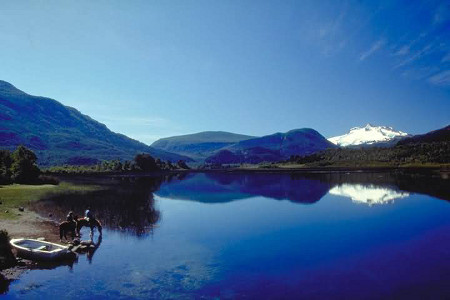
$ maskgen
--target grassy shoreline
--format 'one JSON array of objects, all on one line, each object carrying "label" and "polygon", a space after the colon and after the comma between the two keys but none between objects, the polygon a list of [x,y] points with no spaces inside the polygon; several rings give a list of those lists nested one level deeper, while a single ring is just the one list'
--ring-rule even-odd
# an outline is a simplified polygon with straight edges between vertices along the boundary
[{"label": "grassy shoreline", "polygon": [[2,202],[0,206],[0,219],[17,219],[21,217],[19,208],[24,207],[24,208],[32,202],[34,202],[49,196],[52,194],[74,192],[89,192],[100,188],[96,186],[77,185],[64,181],[57,185],[46,184],[36,185],[18,184],[0,185],[0,201]]}]

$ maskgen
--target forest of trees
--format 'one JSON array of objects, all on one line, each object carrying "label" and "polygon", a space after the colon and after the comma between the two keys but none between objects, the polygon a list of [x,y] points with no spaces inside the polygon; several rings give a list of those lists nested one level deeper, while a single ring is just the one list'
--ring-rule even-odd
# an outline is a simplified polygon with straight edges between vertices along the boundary
[{"label": "forest of trees", "polygon": [[33,151],[30,150],[23,146],[19,146],[15,151],[11,152],[8,150],[0,150],[0,184],[19,183],[37,183],[40,173],[40,171],[36,164],[37,158]]},{"label": "forest of trees", "polygon": [[331,149],[308,156],[293,156],[287,161],[288,163],[307,164],[311,166],[324,166],[344,164],[347,165],[365,165],[369,166],[378,164],[383,165],[410,165],[433,164],[446,164],[450,163],[450,142],[446,142],[423,143],[416,143],[404,145],[399,145],[389,148],[381,148],[377,147],[369,148],[353,149],[345,148]]},{"label": "forest of trees", "polygon": [[[186,162],[181,160],[176,163],[166,162],[159,159],[154,159],[151,155],[143,153],[135,156],[134,160],[130,161],[122,161],[118,159],[109,161],[104,161],[94,165],[67,165],[50,167],[43,172],[46,173],[113,173],[136,172],[145,172],[171,170],[177,170],[190,169]],[[41,175],[41,171],[36,164],[37,158],[34,152],[23,146],[19,146],[16,150],[12,152],[8,150],[0,150],[0,184],[21,183],[27,183],[32,184],[39,183],[43,180],[46,182],[52,178]],[[50,183],[57,183],[55,182],[47,182]]]},{"label": "forest of trees", "polygon": [[90,173],[111,173],[144,172],[161,171],[176,170],[189,169],[189,167],[185,161],[181,160],[176,163],[173,163],[169,161],[166,162],[159,159],[155,159],[149,154],[142,153],[135,156],[134,160],[129,161],[129,160],[122,161],[118,159],[107,161],[103,161],[100,163],[92,165],[70,165],[56,166],[46,169],[46,172],[51,173],[60,173],[65,174],[77,173],[81,174]]}]

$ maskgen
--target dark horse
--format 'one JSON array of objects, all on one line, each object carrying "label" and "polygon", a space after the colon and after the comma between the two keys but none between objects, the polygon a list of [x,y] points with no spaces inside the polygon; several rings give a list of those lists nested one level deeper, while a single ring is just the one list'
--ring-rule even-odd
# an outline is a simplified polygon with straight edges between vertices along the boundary
[{"label": "dark horse", "polygon": [[80,219],[76,219],[76,231],[79,237],[80,235],[80,231],[82,227],[86,226],[90,227],[91,231],[91,235],[93,235],[93,231],[96,226],[98,230],[100,235],[102,235],[102,226],[100,222],[96,219],[91,218],[89,221],[87,219],[83,218],[78,218]]},{"label": "dark horse", "polygon": [[59,227],[60,237],[61,242],[63,237],[67,240],[67,236],[66,235],[67,233],[71,233],[72,240],[74,239],[76,235],[76,231],[77,225],[76,221],[65,221],[61,223],[60,223]]}]

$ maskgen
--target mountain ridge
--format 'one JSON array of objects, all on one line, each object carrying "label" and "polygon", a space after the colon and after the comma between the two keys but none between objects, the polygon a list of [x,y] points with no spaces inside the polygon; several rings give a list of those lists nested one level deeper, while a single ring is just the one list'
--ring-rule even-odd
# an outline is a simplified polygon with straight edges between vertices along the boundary
[{"label": "mountain ridge", "polygon": [[151,144],[152,147],[170,152],[188,156],[198,161],[202,161],[211,155],[216,151],[243,140],[254,138],[254,136],[239,134],[223,131],[204,131],[196,133],[169,137],[160,139]]},{"label": "mountain ridge", "polygon": [[50,165],[71,163],[75,164],[88,162],[93,163],[103,160],[118,159],[132,159],[137,153],[148,153],[155,157],[167,160],[182,160],[191,161],[188,157],[155,149],[138,141],[119,133],[112,132],[107,126],[82,113],[75,108],[64,105],[56,100],[46,97],[29,95],[8,82],[0,80],[0,148],[11,150],[22,144],[35,151],[39,159],[38,163],[43,166]]},{"label": "mountain ridge", "polygon": [[404,139],[398,142],[397,145],[404,145],[416,143],[423,143],[444,142],[449,142],[450,140],[450,125],[445,126],[445,127],[422,134],[412,136]]},{"label": "mountain ridge", "polygon": [[330,148],[337,148],[337,146],[331,143],[316,130],[309,128],[293,129],[285,133],[280,132],[260,137],[242,141],[225,148],[211,156],[207,158],[206,162],[215,164],[226,163],[249,163],[274,162],[287,159],[292,155],[308,155]]}]

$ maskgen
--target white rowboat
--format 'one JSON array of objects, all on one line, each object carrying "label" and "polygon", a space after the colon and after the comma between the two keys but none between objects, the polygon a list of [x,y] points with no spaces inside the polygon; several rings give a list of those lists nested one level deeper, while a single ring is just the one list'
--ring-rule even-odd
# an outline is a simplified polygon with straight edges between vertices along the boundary
[{"label": "white rowboat", "polygon": [[74,259],[76,256],[76,254],[69,250],[67,245],[65,246],[49,242],[32,239],[27,239],[22,238],[18,239],[11,239],[10,243],[12,247],[16,250],[19,257],[35,260],[48,261],[52,261]]}]

